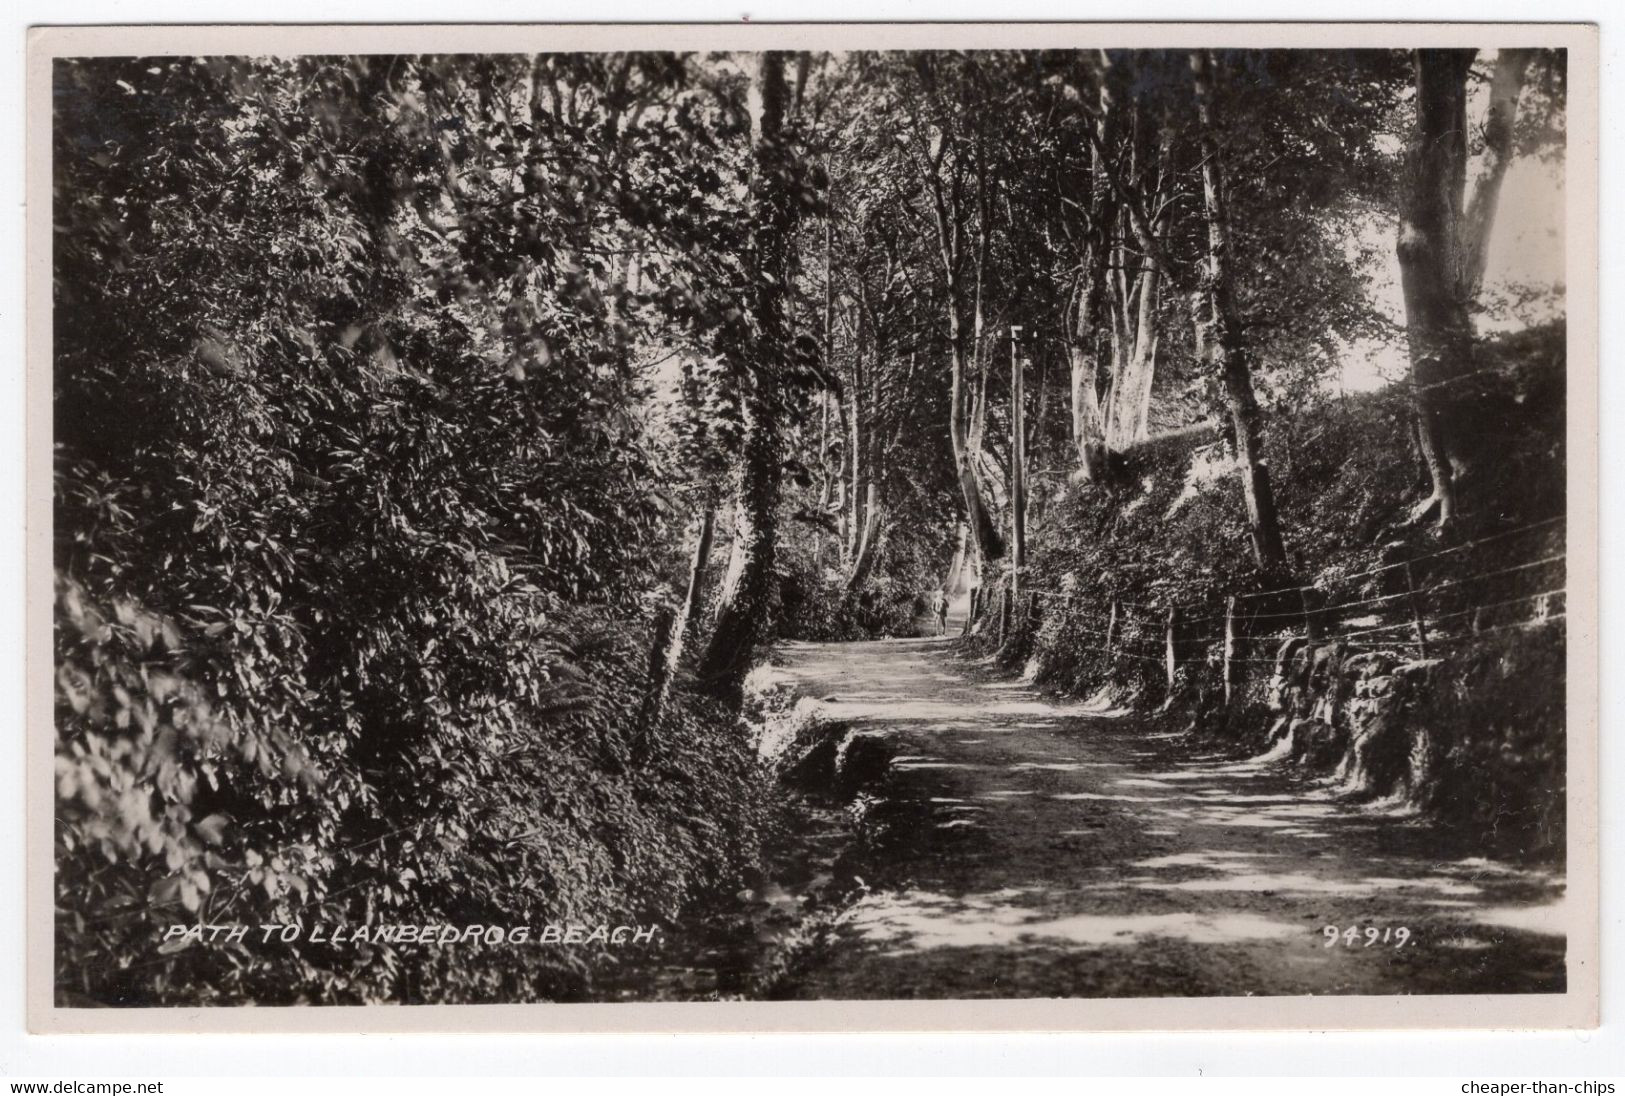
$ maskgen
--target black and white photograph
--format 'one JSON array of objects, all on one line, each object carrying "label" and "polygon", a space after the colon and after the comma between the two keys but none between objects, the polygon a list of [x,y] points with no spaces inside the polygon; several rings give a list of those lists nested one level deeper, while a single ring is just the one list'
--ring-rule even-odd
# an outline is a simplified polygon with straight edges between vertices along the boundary
[{"label": "black and white photograph", "polygon": [[334,48],[188,46],[185,33],[36,39],[31,288],[45,321],[31,346],[40,549],[34,753],[36,1023],[108,1031],[174,1009],[244,1028],[258,1009],[317,1025],[338,1006],[542,1006],[520,1028],[576,1005],[727,1007],[847,1003],[1088,1007],[1057,1026],[1142,1024],[1175,1001],[1178,1027],[1258,1026],[1271,1000],[1294,1001],[1275,1026],[1366,1026],[1336,1001],[1404,1000],[1406,1023],[1503,1028],[1526,1002],[1552,1027],[1596,1022],[1595,275],[1574,262],[1596,246],[1594,116],[1594,38],[1583,27],[1337,28],[1306,34],[1189,25],[946,35],[643,28],[575,46],[561,29],[401,48],[375,29],[329,30]]}]

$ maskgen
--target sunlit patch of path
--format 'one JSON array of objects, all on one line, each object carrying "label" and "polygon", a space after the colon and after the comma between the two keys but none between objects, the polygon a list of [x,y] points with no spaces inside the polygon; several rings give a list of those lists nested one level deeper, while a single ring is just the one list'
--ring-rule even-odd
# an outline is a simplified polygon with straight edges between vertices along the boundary
[{"label": "sunlit patch of path", "polygon": [[[986,666],[955,659],[950,640],[907,640],[854,644],[789,644],[771,672],[819,703],[827,718],[889,741],[892,756],[885,782],[872,791],[890,801],[903,820],[865,869],[867,892],[841,915],[818,962],[788,990],[805,998],[1528,992],[1558,989],[1564,978],[1560,874],[1449,851],[1423,823],[1386,810],[1346,803],[1278,759],[1233,760],[1125,713],[1054,698],[1021,681],[995,680]],[[1393,946],[1400,928],[1409,930],[1406,946]]]}]

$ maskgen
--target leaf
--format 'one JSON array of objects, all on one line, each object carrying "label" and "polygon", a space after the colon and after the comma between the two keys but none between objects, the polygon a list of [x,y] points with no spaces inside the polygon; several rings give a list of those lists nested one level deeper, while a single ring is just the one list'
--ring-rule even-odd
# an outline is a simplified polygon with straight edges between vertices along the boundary
[{"label": "leaf", "polygon": [[154,882],[148,891],[148,900],[152,905],[159,906],[172,904],[180,897],[182,879],[177,875],[168,875]]},{"label": "leaf", "polygon": [[218,847],[223,843],[223,834],[229,820],[223,815],[218,813],[210,815],[195,824],[196,831],[208,844]]}]

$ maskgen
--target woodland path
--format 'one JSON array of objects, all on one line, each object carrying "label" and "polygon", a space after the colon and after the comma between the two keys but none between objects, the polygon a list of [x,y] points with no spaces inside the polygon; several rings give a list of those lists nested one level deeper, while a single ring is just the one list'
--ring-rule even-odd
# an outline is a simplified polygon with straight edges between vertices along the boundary
[{"label": "woodland path", "polygon": [[[1500,992],[1551,991],[1562,985],[1564,940],[1550,930],[1563,894],[1560,870],[1493,861],[1453,848],[1426,823],[1377,806],[1353,806],[1281,761],[1229,759],[1134,715],[1096,710],[993,675],[984,664],[956,658],[951,638],[838,644],[789,644],[778,651],[776,673],[803,695],[823,700],[827,717],[866,735],[882,736],[893,755],[869,809],[885,811],[885,837],[865,861],[867,893],[841,915],[822,950],[785,991],[803,998],[1110,996]],[[1411,930],[1407,946],[1384,943],[1327,946],[1327,926]]]}]

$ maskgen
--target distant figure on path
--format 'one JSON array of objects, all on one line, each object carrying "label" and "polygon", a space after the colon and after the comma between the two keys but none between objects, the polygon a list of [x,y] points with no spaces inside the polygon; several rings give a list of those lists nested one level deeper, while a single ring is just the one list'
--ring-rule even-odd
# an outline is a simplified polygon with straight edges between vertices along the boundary
[{"label": "distant figure on path", "polygon": [[945,635],[949,608],[949,599],[945,588],[939,588],[934,597],[936,615],[939,628],[939,635]]}]

